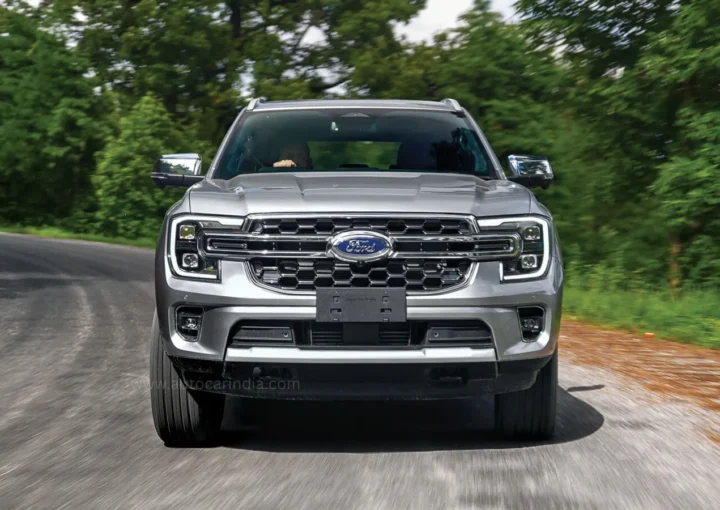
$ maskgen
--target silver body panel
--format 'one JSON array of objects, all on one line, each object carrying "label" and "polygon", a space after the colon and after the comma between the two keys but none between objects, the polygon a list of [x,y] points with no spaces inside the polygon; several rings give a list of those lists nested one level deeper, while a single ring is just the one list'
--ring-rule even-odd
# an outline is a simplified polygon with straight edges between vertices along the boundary
[{"label": "silver body panel", "polygon": [[383,213],[390,215],[407,213],[444,214],[470,215],[478,217],[492,217],[512,214],[519,215],[533,213],[535,199],[532,193],[522,186],[506,180],[485,181],[470,175],[396,172],[354,172],[315,172],[254,174],[242,175],[229,180],[206,180],[193,186],[189,193],[188,212],[216,215],[245,216],[252,214],[274,213],[280,215],[290,215],[314,212],[322,214]]},{"label": "silver body panel", "polygon": [[474,361],[496,361],[494,349],[489,348],[429,348],[414,350],[354,350],[350,351],[336,350],[304,350],[299,348],[283,347],[251,347],[249,348],[229,348],[225,361],[232,362],[262,362],[285,363],[414,363],[452,363]]}]

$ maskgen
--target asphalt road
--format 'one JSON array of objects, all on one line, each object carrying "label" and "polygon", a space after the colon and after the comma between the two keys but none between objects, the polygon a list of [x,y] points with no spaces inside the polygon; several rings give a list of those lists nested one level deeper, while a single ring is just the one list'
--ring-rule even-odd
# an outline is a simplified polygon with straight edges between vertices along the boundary
[{"label": "asphalt road", "polygon": [[551,444],[512,444],[492,436],[492,401],[416,403],[263,403],[247,406],[242,415],[236,402],[227,405],[223,446],[209,449],[173,449],[163,446],[152,426],[148,385],[148,335],[154,309],[151,250],[0,234],[0,508],[165,508],[320,509],[613,508],[720,508],[720,449],[702,434],[702,411],[684,405],[666,403],[645,390],[600,369],[584,368],[562,361],[558,435]]}]

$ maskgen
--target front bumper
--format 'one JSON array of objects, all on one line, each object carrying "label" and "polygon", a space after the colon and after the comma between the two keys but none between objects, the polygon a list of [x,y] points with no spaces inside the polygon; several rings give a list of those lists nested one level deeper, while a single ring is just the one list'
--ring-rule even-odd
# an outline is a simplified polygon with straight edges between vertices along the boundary
[{"label": "front bumper", "polygon": [[[555,351],[559,331],[562,301],[563,272],[561,264],[554,257],[545,277],[529,281],[501,283],[497,262],[479,262],[476,272],[466,286],[442,294],[412,295],[407,296],[407,319],[431,321],[482,320],[489,326],[493,337],[493,348],[453,348],[435,347],[416,350],[304,350],[294,347],[228,348],[230,330],[241,320],[315,320],[315,295],[282,293],[254,285],[244,262],[224,261],[222,283],[181,279],[172,274],[163,250],[159,248],[156,259],[156,296],[159,322],[167,353],[173,358],[223,362],[257,363],[262,362],[309,364],[379,364],[488,363],[546,358]],[[204,307],[202,326],[196,341],[188,341],[176,332],[175,310],[180,305]],[[544,329],[534,341],[523,341],[517,311],[517,306],[539,305],[545,309]]]}]

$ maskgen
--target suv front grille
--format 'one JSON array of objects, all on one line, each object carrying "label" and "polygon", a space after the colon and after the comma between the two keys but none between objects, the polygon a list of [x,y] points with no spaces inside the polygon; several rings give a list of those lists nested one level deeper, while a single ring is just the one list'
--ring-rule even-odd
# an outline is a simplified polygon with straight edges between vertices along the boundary
[{"label": "suv front grille", "polygon": [[441,290],[457,285],[465,280],[470,272],[471,262],[463,259],[434,260],[414,259],[390,259],[367,263],[349,263],[331,259],[295,259],[257,258],[250,261],[251,272],[257,282],[285,290],[313,290],[317,288],[340,287],[352,288],[365,287],[385,287],[404,288],[410,291],[424,291]]},{"label": "suv front grille", "polygon": [[340,217],[318,218],[263,218],[252,220],[248,230],[251,234],[260,235],[264,234],[307,235],[331,235],[350,229],[379,231],[387,235],[466,235],[475,231],[469,220],[465,218],[439,218],[435,219],[379,217]]},{"label": "suv front grille", "polygon": [[[522,247],[522,240],[516,232],[480,232],[472,218],[458,215],[439,215],[435,217],[389,217],[359,214],[355,216],[307,217],[249,217],[243,230],[232,232],[216,229],[205,229],[198,235],[198,246],[202,255],[209,258],[243,260],[248,262],[249,275],[259,284],[288,291],[313,291],[318,288],[339,287],[349,288],[372,287],[404,288],[409,292],[426,292],[447,290],[465,283],[470,276],[475,262],[483,260],[499,260],[516,258]],[[333,236],[349,230],[376,232],[388,236],[392,249],[385,259],[372,262],[345,262],[331,252]]]}]

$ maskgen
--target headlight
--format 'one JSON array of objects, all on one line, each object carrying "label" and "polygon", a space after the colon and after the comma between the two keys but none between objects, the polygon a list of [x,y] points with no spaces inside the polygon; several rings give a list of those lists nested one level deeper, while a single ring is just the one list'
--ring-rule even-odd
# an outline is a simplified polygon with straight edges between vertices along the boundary
[{"label": "headlight", "polygon": [[531,216],[519,217],[498,218],[490,219],[478,219],[477,223],[481,232],[488,233],[516,233],[520,235],[522,242],[522,247],[517,257],[500,262],[500,273],[501,281],[512,281],[536,278],[544,275],[550,262],[550,227],[549,222],[546,218]]},{"label": "headlight", "polygon": [[179,227],[179,235],[178,239],[182,241],[191,241],[195,240],[196,236],[196,228],[195,224],[181,224]]},{"label": "headlight", "polygon": [[207,280],[220,280],[220,260],[201,255],[198,244],[202,230],[223,230],[227,229],[234,230],[242,226],[244,220],[241,218],[182,215],[171,220],[168,250],[168,257],[173,273],[180,277]]}]

